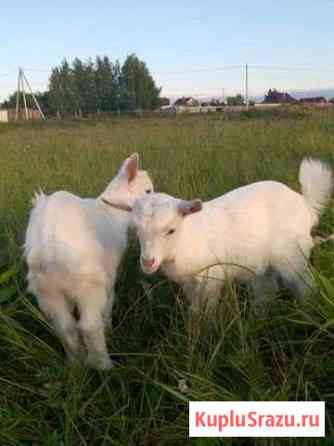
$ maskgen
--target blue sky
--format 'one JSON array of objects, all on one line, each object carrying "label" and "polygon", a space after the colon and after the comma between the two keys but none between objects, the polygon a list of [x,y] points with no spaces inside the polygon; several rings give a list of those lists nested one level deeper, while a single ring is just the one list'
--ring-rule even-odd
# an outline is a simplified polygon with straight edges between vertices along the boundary
[{"label": "blue sky", "polygon": [[227,2],[223,0],[118,1],[96,0],[58,0],[54,2],[35,0],[1,3],[0,14],[0,100],[15,89],[16,67],[21,66],[27,69],[27,73],[34,90],[46,88],[49,68],[58,64],[64,56],[70,61],[76,56],[83,59],[105,54],[123,61],[127,54],[134,52],[147,63],[157,83],[163,87],[163,94],[174,96],[191,94],[204,97],[223,94],[227,95],[244,91],[244,70],[240,67],[248,61],[250,94],[257,95],[271,87],[289,90],[334,87],[334,0],[260,0]]}]

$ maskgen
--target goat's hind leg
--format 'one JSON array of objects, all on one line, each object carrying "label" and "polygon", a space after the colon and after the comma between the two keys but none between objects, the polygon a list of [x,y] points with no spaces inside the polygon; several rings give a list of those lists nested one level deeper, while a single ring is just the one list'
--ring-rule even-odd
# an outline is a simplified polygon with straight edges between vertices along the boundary
[{"label": "goat's hind leg", "polygon": [[266,316],[268,310],[271,303],[275,297],[279,289],[279,276],[275,271],[269,270],[262,274],[257,275],[251,279],[250,284],[251,291],[253,292],[254,298],[253,307],[257,315],[262,317]]},{"label": "goat's hind leg", "polygon": [[115,297],[115,293],[113,287],[110,292],[109,290],[106,306],[105,304],[105,310],[104,308],[103,315],[104,323],[106,328],[111,328],[112,326],[112,311]]},{"label": "goat's hind leg", "polygon": [[82,283],[80,289],[80,295],[77,296],[77,301],[79,308],[80,317],[79,326],[88,353],[87,360],[87,364],[94,368],[105,370],[110,369],[113,365],[113,364],[108,354],[105,336],[105,323],[104,319],[107,312],[108,298],[105,288],[96,284]]},{"label": "goat's hind leg", "polygon": [[308,271],[307,262],[301,253],[299,257],[293,265],[290,265],[286,263],[282,263],[278,265],[277,269],[283,281],[284,286],[289,289],[293,292],[297,294],[301,298],[306,298],[311,294],[315,287],[313,279],[309,270]]},{"label": "goat's hind leg", "polygon": [[76,321],[72,313],[65,296],[59,291],[50,289],[46,290],[44,288],[43,293],[36,293],[39,306],[41,310],[50,321],[61,340],[69,362],[74,362],[76,359],[83,360],[85,355],[85,350],[81,340]]}]

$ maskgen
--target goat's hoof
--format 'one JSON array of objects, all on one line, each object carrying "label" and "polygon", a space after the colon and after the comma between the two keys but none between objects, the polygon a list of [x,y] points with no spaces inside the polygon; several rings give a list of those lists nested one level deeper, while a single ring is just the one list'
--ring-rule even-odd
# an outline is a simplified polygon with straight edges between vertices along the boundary
[{"label": "goat's hoof", "polygon": [[99,369],[102,370],[110,370],[114,365],[111,359],[109,357],[108,360],[103,361],[100,365],[99,363]]},{"label": "goat's hoof", "polygon": [[114,365],[112,361],[109,357],[105,358],[101,358],[93,360],[88,360],[87,363],[89,366],[95,369],[104,371],[112,369]]},{"label": "goat's hoof", "polygon": [[69,366],[78,365],[83,365],[85,362],[85,356],[86,356],[83,352],[79,352],[75,354],[68,351],[66,353],[65,363]]}]

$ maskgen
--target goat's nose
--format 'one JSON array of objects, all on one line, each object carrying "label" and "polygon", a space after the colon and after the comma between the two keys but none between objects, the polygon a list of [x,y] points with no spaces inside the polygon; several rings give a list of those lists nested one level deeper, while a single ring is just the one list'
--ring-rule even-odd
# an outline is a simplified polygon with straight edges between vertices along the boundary
[{"label": "goat's nose", "polygon": [[152,258],[142,258],[142,262],[143,266],[147,268],[151,268],[154,264],[155,263],[155,259],[154,257]]}]

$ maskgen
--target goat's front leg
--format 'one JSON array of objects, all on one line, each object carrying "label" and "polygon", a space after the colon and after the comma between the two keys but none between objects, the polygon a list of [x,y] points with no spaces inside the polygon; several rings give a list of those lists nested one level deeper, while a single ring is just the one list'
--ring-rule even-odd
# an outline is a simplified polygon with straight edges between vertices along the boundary
[{"label": "goat's front leg", "polygon": [[192,278],[184,282],[184,283],[182,287],[185,295],[190,304],[190,308],[193,314],[199,314],[201,309],[201,297],[199,292],[200,290],[200,280],[196,278]]},{"label": "goat's front leg", "polygon": [[198,276],[189,280],[183,285],[183,289],[191,305],[191,309],[194,314],[199,313],[203,310],[208,314],[213,313],[216,307],[221,291],[223,284],[223,280],[216,274],[217,277],[215,277],[214,272],[210,269],[208,273],[202,276]]},{"label": "goat's front leg", "polygon": [[200,293],[203,304],[204,309],[207,315],[212,316],[214,313],[220,297],[223,286],[223,274],[219,265],[209,269],[207,273],[203,276],[201,276],[200,287]]}]

